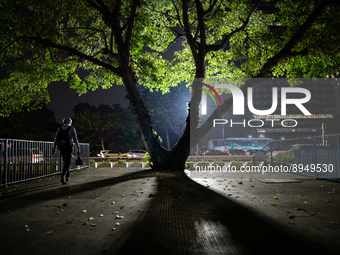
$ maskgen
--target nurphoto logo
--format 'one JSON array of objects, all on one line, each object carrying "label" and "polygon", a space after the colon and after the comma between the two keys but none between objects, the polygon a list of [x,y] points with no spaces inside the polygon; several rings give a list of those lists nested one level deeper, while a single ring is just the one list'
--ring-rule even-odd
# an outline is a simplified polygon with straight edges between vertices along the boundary
[{"label": "nurphoto logo", "polygon": [[[272,106],[268,109],[256,109],[254,105],[253,96],[253,87],[247,87],[247,105],[250,112],[255,115],[268,115],[272,114],[277,110],[279,99],[281,99],[280,105],[281,107],[281,116],[287,115],[287,105],[294,105],[305,115],[312,115],[303,104],[309,102],[311,98],[311,93],[308,89],[299,87],[281,87],[281,92],[279,97],[278,87],[272,87]],[[213,95],[210,91],[214,93],[219,101],[221,107],[223,104],[221,99],[216,89],[227,89],[230,91],[233,98],[233,115],[245,115],[245,111],[244,107],[245,103],[245,97],[242,90],[237,86],[230,84],[216,84],[212,86],[205,83],[201,84],[209,89],[202,88],[202,91],[207,92],[202,94],[201,103],[201,115],[207,115],[207,96],[208,94],[218,108],[218,105]],[[272,127],[274,127],[276,121],[277,123],[281,119],[268,119],[264,120],[258,119],[244,120],[240,122],[236,122],[231,119],[230,120],[222,119],[213,119],[213,127],[230,123],[231,127],[238,125],[245,127],[246,123],[250,127],[258,128],[264,126],[265,122],[270,122]],[[282,127],[295,127],[299,123],[294,119],[283,119],[281,122]],[[290,93],[299,94],[303,97],[295,98],[289,98]]]}]

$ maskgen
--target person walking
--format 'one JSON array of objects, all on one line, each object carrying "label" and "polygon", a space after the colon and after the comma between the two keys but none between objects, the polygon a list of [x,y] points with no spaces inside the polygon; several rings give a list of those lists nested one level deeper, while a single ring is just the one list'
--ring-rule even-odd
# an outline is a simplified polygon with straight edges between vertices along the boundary
[{"label": "person walking", "polygon": [[69,168],[71,161],[73,146],[73,144],[75,144],[77,148],[77,153],[79,157],[80,153],[79,144],[75,128],[71,126],[72,122],[72,118],[65,118],[62,122],[63,125],[57,130],[54,141],[54,145],[52,151],[52,155],[55,155],[56,148],[58,148],[61,154],[63,162],[63,168],[61,174],[61,182],[62,184],[66,184],[70,179],[69,174]]}]

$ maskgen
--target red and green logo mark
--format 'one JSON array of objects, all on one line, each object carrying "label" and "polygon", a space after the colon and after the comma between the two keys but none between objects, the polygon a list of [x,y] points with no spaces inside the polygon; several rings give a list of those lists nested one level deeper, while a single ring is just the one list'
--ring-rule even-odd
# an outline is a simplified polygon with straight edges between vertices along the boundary
[{"label": "red and green logo mark", "polygon": [[[211,90],[217,97],[219,100],[221,106],[222,104],[222,102],[220,97],[215,89],[211,86],[207,84],[203,83],[200,84],[202,84]],[[201,90],[206,92],[206,93],[210,95],[210,96],[213,100],[215,104],[216,108],[217,106],[217,104],[215,99],[211,92],[207,89],[204,88],[200,88]]]}]

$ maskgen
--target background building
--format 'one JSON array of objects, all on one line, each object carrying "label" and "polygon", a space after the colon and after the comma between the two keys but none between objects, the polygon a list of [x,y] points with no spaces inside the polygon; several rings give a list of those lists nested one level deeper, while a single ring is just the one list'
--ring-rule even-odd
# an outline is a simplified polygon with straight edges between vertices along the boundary
[{"label": "background building", "polygon": [[[263,120],[265,124],[262,127],[253,129],[251,131],[253,137],[262,137],[271,138],[275,140],[305,137],[318,135],[339,133],[340,100],[339,91],[339,85],[337,79],[318,79],[317,81],[310,79],[303,79],[303,83],[298,86],[309,90],[311,94],[311,98],[308,103],[303,104],[307,110],[312,114],[310,115],[305,115],[294,105],[287,105],[287,111],[285,116],[281,115],[281,89],[283,86],[287,87],[286,78],[281,81],[270,81],[261,85],[253,91],[253,95],[254,109],[263,110],[271,108],[273,96],[272,93],[272,87],[278,87],[278,103],[276,111],[270,115],[253,115],[253,119]],[[287,99],[306,97],[303,93],[288,93]],[[282,121],[286,119],[291,119],[296,121],[285,121],[283,126]],[[278,118],[281,121],[265,121]],[[285,126],[293,126],[297,123],[296,127],[283,127]],[[272,128],[272,122],[274,126]]]}]

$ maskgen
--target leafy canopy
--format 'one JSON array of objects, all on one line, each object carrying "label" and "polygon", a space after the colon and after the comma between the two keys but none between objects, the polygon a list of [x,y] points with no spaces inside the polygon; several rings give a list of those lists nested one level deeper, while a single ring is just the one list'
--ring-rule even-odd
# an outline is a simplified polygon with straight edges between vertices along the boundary
[{"label": "leafy canopy", "polygon": [[[233,1],[229,0],[196,1],[174,0],[135,1],[85,0],[76,2],[69,0],[19,0],[15,1],[1,1],[0,6],[0,64],[1,68],[0,91],[0,114],[7,115],[13,110],[19,110],[25,107],[36,108],[39,103],[49,99],[47,85],[54,81],[66,81],[81,94],[86,93],[87,89],[109,88],[115,83],[122,85],[121,74],[128,69],[138,77],[138,82],[152,89],[169,92],[170,87],[197,76],[197,66],[203,58],[205,65],[205,72],[199,75],[207,77],[240,77],[263,76],[262,68],[288,44],[300,26],[306,21],[317,6],[317,1],[291,0],[276,1],[277,12],[267,13],[259,8],[254,1],[246,0]],[[340,45],[339,40],[340,21],[337,17],[340,5],[328,0],[327,7],[313,24],[300,36],[299,41],[283,58],[271,65],[270,70],[274,76],[299,77],[323,77],[338,73]],[[170,63],[164,57],[175,42],[183,43],[175,53]],[[273,33],[269,28],[275,22],[280,25],[279,32]],[[105,15],[105,13],[113,14],[118,12],[122,15],[118,21],[109,19],[115,15]],[[258,3],[268,2],[263,0]]]},{"label": "leafy canopy", "polygon": [[[165,51],[170,40],[173,36],[172,32],[165,28],[165,18],[161,15],[156,15],[142,4],[138,5],[135,1],[125,1],[119,6],[120,1],[104,1],[106,11],[114,13],[118,8],[122,15],[119,28],[110,26],[104,16],[92,6],[103,1],[88,1],[52,0],[34,1],[20,0],[16,1],[1,1],[0,6],[0,35],[2,39],[0,43],[0,52],[1,77],[0,84],[1,114],[7,114],[14,110],[19,110],[36,101],[35,107],[45,100],[49,100],[47,85],[54,81],[68,81],[71,88],[76,89],[79,94],[83,94],[89,89],[94,90],[99,87],[110,88],[114,82],[122,86],[121,74],[124,68],[132,68],[133,72],[140,78],[140,83],[148,84],[154,88],[168,91],[169,83],[162,78],[170,66],[168,62],[164,60],[159,52]],[[124,49],[118,49],[117,28],[121,33],[124,40]],[[138,6],[135,21],[132,25],[129,20],[133,15],[134,7]],[[128,63],[123,63],[122,54],[127,56]]]}]

